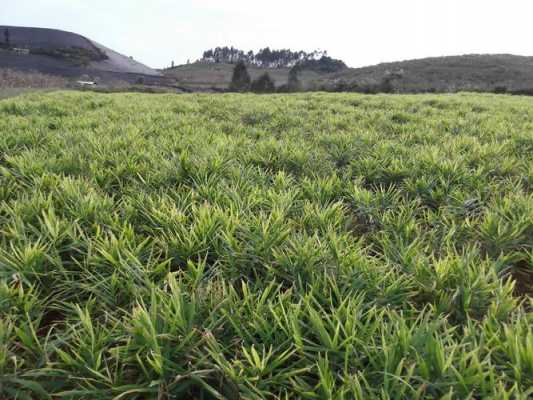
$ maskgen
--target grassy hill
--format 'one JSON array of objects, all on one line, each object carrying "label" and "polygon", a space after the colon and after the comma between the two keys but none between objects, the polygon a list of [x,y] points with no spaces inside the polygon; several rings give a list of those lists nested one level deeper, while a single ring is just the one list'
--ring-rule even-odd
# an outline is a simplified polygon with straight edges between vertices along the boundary
[{"label": "grassy hill", "polygon": [[424,59],[382,64],[361,68],[347,70],[327,77],[321,81],[327,88],[343,87],[347,90],[362,90],[382,84],[385,80],[389,80],[391,91],[402,92],[426,92],[430,91],[441,92],[471,91],[498,92],[533,92],[533,57],[528,57],[509,55],[465,55],[457,56]]},{"label": "grassy hill", "polygon": [[[232,64],[223,64],[193,63],[162,70],[165,76],[175,79],[178,85],[186,87],[193,87],[227,89],[231,81],[234,65]],[[261,74],[268,73],[274,81],[276,86],[286,85],[288,80],[289,68],[265,68],[253,66],[248,66],[248,70],[252,79],[258,78]],[[319,79],[321,75],[312,71],[305,71],[302,75],[302,79],[304,83],[309,83]]]},{"label": "grassy hill", "polygon": [[359,94],[231,95],[107,95],[63,92],[31,95],[0,101],[0,264],[0,387],[4,398],[136,399],[167,398],[240,399],[288,398],[309,399],[527,399],[533,386],[533,256],[533,139],[531,135],[533,98],[487,95],[364,96]]},{"label": "grassy hill", "polygon": [[[338,73],[318,73],[311,71],[303,71],[301,78],[306,90],[315,90],[371,92],[396,92],[403,93],[471,91],[526,94],[533,93],[533,57],[527,57],[508,55],[467,55],[415,60],[381,64],[362,68],[350,68]],[[176,79],[180,85],[206,87],[227,88],[231,80],[233,64],[202,64],[196,63],[176,67],[163,71],[166,76]],[[269,69],[250,66],[249,71],[253,79],[265,72],[269,73],[278,86],[286,84],[289,68]]]}]

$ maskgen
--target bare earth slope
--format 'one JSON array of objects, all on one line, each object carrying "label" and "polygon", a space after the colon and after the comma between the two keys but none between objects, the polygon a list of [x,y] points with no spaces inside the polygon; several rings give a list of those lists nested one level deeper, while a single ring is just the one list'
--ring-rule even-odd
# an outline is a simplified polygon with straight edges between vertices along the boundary
[{"label": "bare earth slope", "polygon": [[126,71],[130,73],[134,73],[157,76],[161,75],[161,73],[131,58],[121,54],[98,43],[91,40],[92,44],[107,55],[108,59],[106,60],[95,62],[91,64],[92,68],[115,72],[122,72]]},{"label": "bare earth slope", "polygon": [[21,55],[5,50],[0,52],[0,68],[12,68],[25,71],[32,70],[49,74],[53,74],[70,77],[83,75],[98,76],[105,79],[111,76],[115,79],[134,80],[133,74],[139,74],[156,77],[161,76],[159,72],[128,57],[75,33],[52,29],[6,26],[0,26],[3,42],[3,33],[5,29],[9,30],[11,46],[33,50],[38,49],[66,49],[79,48],[91,51],[102,50],[109,59],[91,62],[86,66],[73,65],[67,61],[44,55],[37,54]]}]

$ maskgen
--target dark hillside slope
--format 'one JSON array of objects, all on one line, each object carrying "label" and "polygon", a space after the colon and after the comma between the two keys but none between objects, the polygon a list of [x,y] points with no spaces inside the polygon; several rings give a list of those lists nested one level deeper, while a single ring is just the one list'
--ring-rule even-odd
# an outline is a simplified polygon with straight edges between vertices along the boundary
[{"label": "dark hillside slope", "polygon": [[80,35],[73,33],[59,30],[43,28],[36,28],[9,26],[0,26],[0,31],[4,40],[3,33],[5,29],[9,30],[10,41],[13,45],[31,49],[42,48],[72,48],[76,47],[91,50],[95,49],[90,40]]},{"label": "dark hillside slope", "polygon": [[[23,71],[33,70],[44,73],[59,75],[67,77],[86,75],[103,79],[111,75],[116,79],[122,79],[128,81],[138,79],[131,75],[139,75],[157,77],[161,76],[159,72],[136,61],[131,58],[114,51],[78,34],[64,31],[51,29],[7,26],[0,26],[1,35],[0,40],[5,48],[0,51],[0,68],[12,68]],[[13,48],[29,49],[30,55],[17,53]],[[9,33],[9,46],[6,46],[3,33],[7,29]]]},{"label": "dark hillside slope", "polygon": [[96,63],[93,63],[92,67],[102,70],[114,72],[124,72],[133,73],[156,76],[162,75],[161,73],[131,58],[119,53],[96,42],[92,41],[90,42],[100,51],[106,54],[107,58]]}]

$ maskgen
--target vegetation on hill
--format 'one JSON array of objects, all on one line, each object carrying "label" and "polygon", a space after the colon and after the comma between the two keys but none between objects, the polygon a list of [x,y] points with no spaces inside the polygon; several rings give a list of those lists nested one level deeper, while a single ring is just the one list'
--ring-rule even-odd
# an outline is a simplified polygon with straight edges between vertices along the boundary
[{"label": "vegetation on hill", "polygon": [[0,99],[2,99],[17,96],[23,93],[45,90],[62,90],[68,87],[70,83],[68,80],[57,76],[42,74],[35,72],[22,72],[11,69],[0,68]]},{"label": "vegetation on hill", "polygon": [[0,68],[0,89],[13,88],[65,88],[69,82],[65,79],[57,76],[42,74],[34,72],[28,73],[22,73],[18,71],[10,69],[4,69]]},{"label": "vegetation on hill", "polygon": [[235,66],[233,72],[232,80],[230,86],[230,90],[240,92],[245,91],[249,91],[251,83],[251,79],[246,67],[245,63],[243,61],[239,61]]},{"label": "vegetation on hill", "polygon": [[[335,60],[326,62],[322,64],[318,61],[310,61],[305,68],[300,64],[297,73],[300,83],[298,91],[318,91],[374,93],[445,93],[462,91],[519,94],[533,95],[533,57],[526,57],[507,55],[468,55],[426,59],[383,64],[361,68],[350,68],[335,71]],[[232,64],[200,63],[189,64],[164,71],[166,75],[178,79],[181,84],[200,85],[207,87],[227,88],[231,80]],[[265,68],[248,64],[248,69],[253,80],[266,72],[272,77],[277,87],[287,87],[290,68]]]},{"label": "vegetation on hill", "polygon": [[[219,47],[205,51],[200,62],[171,68],[160,73],[77,34],[53,29],[0,26],[0,67],[72,77],[88,74],[110,82],[114,80],[135,82],[142,75],[153,76],[146,81],[171,89],[178,87],[188,91],[227,90],[230,85],[233,67],[240,60],[247,65],[251,80],[257,80],[261,75],[268,74],[277,88],[286,91],[322,91],[376,93],[412,93],[469,91],[533,95],[533,58],[505,54],[491,55],[470,55],[430,58],[381,64],[362,68],[347,68],[343,61],[330,58],[325,51],[304,52],[287,49],[278,50],[267,47],[256,52],[252,51],[247,52],[231,47]],[[297,75],[298,81],[289,82],[289,73],[293,67],[298,67],[291,79]],[[22,57],[27,51],[31,53],[29,57]]]},{"label": "vegetation on hill", "polygon": [[320,73],[334,73],[348,69],[346,65],[343,61],[334,59],[327,56],[323,56],[318,59],[311,59],[302,61],[297,64],[301,70],[309,70],[314,71]]},{"label": "vegetation on hill", "polygon": [[245,64],[243,61],[239,61],[235,66],[233,72],[232,81],[229,87],[229,90],[235,92],[244,92],[251,91],[257,93],[274,93],[276,90],[275,84],[267,72],[258,77],[258,78],[252,81]]},{"label": "vegetation on hill", "polygon": [[[214,88],[218,90],[227,90],[231,83],[235,64],[197,63],[190,63],[192,64],[181,65],[171,69],[167,69],[163,71],[166,78],[175,80],[177,86],[188,87],[192,90]],[[252,80],[255,80],[267,72],[277,88],[287,86],[290,68],[264,68],[251,65],[246,66]],[[320,80],[321,74],[308,70],[304,70],[297,74],[303,89],[312,86],[313,82]]]},{"label": "vegetation on hill", "polygon": [[68,62],[75,66],[86,66],[90,64],[90,62],[97,61],[102,61],[108,58],[106,54],[96,47],[90,50],[85,48],[77,47],[73,47],[71,48],[34,48],[30,49],[30,54],[43,55],[67,61]]},{"label": "vegetation on hill", "polygon": [[302,90],[302,83],[300,79],[301,69],[298,65],[296,65],[290,69],[288,77],[287,90],[291,92],[297,92]]},{"label": "vegetation on hill", "polygon": [[72,93],[26,96],[0,102],[0,275],[0,387],[5,398],[136,399],[156,398],[253,399],[275,398],[328,399],[527,399],[533,386],[532,240],[533,230],[531,99],[492,95],[364,96],[355,94],[239,95],[105,95]]},{"label": "vegetation on hill", "polygon": [[297,64],[301,64],[305,68],[322,71],[327,69],[327,72],[337,72],[348,67],[342,61],[333,59],[327,55],[327,51],[316,50],[310,53],[303,51],[293,51],[289,49],[272,50],[268,47],[263,49],[256,53],[252,51],[247,52],[231,47],[217,47],[217,48],[205,51],[202,58],[197,62],[206,63],[225,63],[232,64],[241,61],[249,65],[270,68],[281,68],[292,67]]},{"label": "vegetation on hill", "polygon": [[362,68],[349,69],[330,75],[321,80],[323,89],[337,91],[381,92],[380,88],[383,84],[393,92],[402,93],[447,92],[470,91],[521,94],[533,94],[533,57],[527,57],[508,55],[466,55],[423,59],[381,64]]},{"label": "vegetation on hill", "polygon": [[275,85],[268,73],[265,73],[253,81],[250,88],[252,92],[259,93],[275,93],[276,89]]}]

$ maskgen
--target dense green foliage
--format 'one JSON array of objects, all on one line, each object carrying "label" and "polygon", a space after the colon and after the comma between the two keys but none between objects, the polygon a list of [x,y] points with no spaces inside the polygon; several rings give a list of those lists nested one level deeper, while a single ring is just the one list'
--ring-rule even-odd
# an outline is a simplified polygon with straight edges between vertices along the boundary
[{"label": "dense green foliage", "polygon": [[276,90],[275,84],[268,73],[264,73],[252,82],[250,88],[252,92],[259,93],[274,93]]},{"label": "dense green foliage", "polygon": [[327,56],[323,56],[318,59],[312,59],[303,61],[298,64],[302,70],[309,70],[321,73],[333,73],[342,71],[347,69],[346,64],[341,60],[334,59]]},{"label": "dense green foliage", "polygon": [[108,56],[101,50],[95,47],[91,50],[79,47],[73,47],[69,48],[34,48],[30,50],[30,54],[43,55],[67,61],[76,66],[87,66],[93,61],[102,61],[108,59]]},{"label": "dense green foliage", "polygon": [[490,95],[420,96],[366,96],[353,94],[247,95],[111,95],[72,93],[33,94],[0,102],[0,391],[6,398],[138,399],[142,398],[463,399],[525,399],[533,394],[533,319],[531,295],[533,214],[533,99]]},{"label": "dense green foliage", "polygon": [[290,69],[288,76],[287,90],[291,92],[297,92],[302,90],[302,84],[300,80],[299,75],[301,72],[301,67],[297,65]]},{"label": "dense green foliage", "polygon": [[247,70],[247,68],[244,62],[240,61],[235,66],[233,70],[232,78],[231,83],[229,89],[233,91],[241,92],[249,90],[251,85],[251,78]]},{"label": "dense green foliage", "polygon": [[301,65],[308,69],[320,72],[337,72],[347,68],[346,64],[343,61],[334,59],[328,56],[326,51],[316,50],[312,52],[298,51],[293,51],[289,49],[282,49],[278,50],[267,47],[258,51],[257,53],[251,50],[247,52],[233,47],[224,46],[208,50],[203,53],[203,57],[198,61],[201,63],[228,63],[232,64],[241,61],[248,65],[253,65],[261,67],[278,68],[292,67],[296,65]]}]

